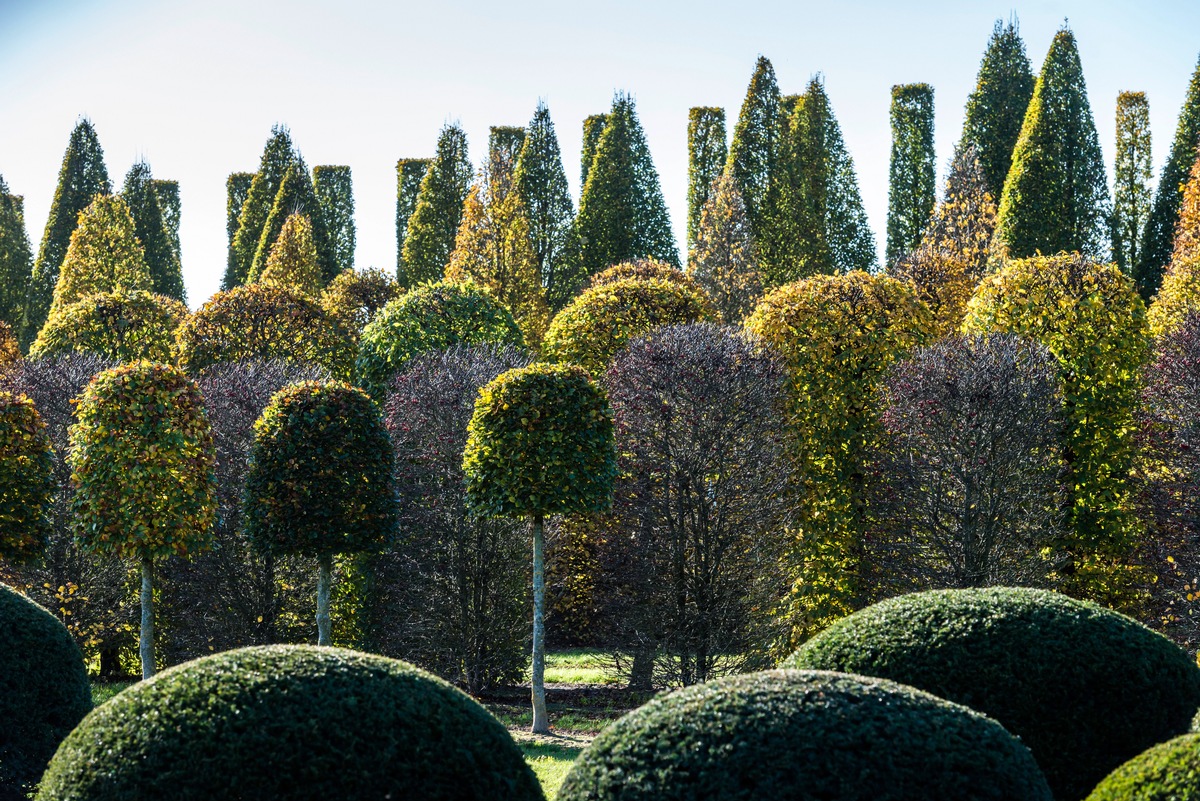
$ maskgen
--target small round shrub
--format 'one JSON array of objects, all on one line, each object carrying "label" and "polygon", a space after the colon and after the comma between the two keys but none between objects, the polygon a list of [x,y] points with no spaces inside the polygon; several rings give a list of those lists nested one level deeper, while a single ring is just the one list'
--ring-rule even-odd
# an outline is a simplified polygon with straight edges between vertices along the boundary
[{"label": "small round shrub", "polygon": [[720,679],[658,698],[612,724],[580,755],[559,790],[558,801],[675,801],[723,801],[727,799],[770,799],[774,801],[817,801],[821,799],[870,799],[874,801],[930,801],[972,799],[1050,800],[1051,793],[1027,749],[995,721],[964,707],[893,682],[821,671],[778,670]]},{"label": "small round shrub", "polygon": [[179,665],[132,687],[97,709],[65,740],[46,772],[38,797],[42,801],[74,799],[130,799],[169,798],[179,801],[212,801],[216,799],[288,799],[292,801],[347,801],[387,799],[543,799],[539,784],[504,727],[473,700],[443,681],[403,662],[346,650],[300,646],[265,646],[234,650]]},{"label": "small round shrub", "polygon": [[892,598],[848,616],[812,639],[784,662],[785,667],[846,671],[898,681],[970,707],[997,720],[1029,747],[1058,799],[1080,799],[1114,768],[1154,744],[1184,732],[1200,702],[1200,668],[1175,644],[1131,619],[1092,603],[1041,590],[1010,588],[929,591]]},{"label": "small round shrub", "polygon": [[90,352],[122,362],[144,359],[162,362],[174,361],[175,355],[175,332],[188,316],[188,309],[178,300],[146,291],[117,290],[112,292],[90,294],[67,306],[56,308],[50,315],[30,350],[31,359],[71,352]]},{"label": "small round shrub", "polygon": [[90,686],[80,650],[62,623],[46,610],[5,585],[0,583],[0,628],[4,641],[0,649],[0,799],[7,801],[24,798],[26,793],[38,780],[59,744],[92,708]]},{"label": "small round shrub", "polygon": [[1096,786],[1086,801],[1200,801],[1200,734],[1193,733],[1180,736],[1151,748],[1120,766]]},{"label": "small round shrub", "polygon": [[50,515],[55,488],[53,451],[47,428],[30,399],[24,396],[0,391],[0,558],[19,563],[30,561],[40,556],[53,532]]}]

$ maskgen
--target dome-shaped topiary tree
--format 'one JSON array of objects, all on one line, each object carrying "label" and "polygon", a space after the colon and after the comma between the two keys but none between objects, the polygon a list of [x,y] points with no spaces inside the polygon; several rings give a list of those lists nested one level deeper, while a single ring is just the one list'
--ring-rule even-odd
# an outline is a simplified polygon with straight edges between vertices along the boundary
[{"label": "dome-shaped topiary tree", "polygon": [[141,563],[141,622],[140,651],[144,679],[154,674],[153,559],[173,554],[184,555],[209,546],[216,511],[213,440],[200,391],[194,382],[174,366],[142,361],[106,370],[95,377],[83,393],[77,407],[77,423],[71,429],[72,448],[69,457],[75,491],[72,506],[77,537],[84,546],[96,552],[136,558]]},{"label": "dome-shaped topiary tree", "polygon": [[317,604],[318,645],[331,643],[329,611],[333,554],[365,550],[389,540],[395,527],[397,512],[393,488],[393,450],[378,407],[362,390],[341,382],[304,382],[286,387],[275,394],[256,424],[246,483],[244,509],[247,536],[263,551],[276,554],[303,554],[317,557],[319,568]]},{"label": "dome-shaped topiary tree", "polygon": [[366,270],[347,269],[338,274],[323,292],[320,301],[322,308],[342,326],[343,330],[357,340],[364,328],[386,304],[400,296],[404,292],[392,276],[380,269],[371,268]]},{"label": "dome-shaped topiary tree", "polygon": [[785,667],[838,670],[898,681],[966,705],[996,719],[1030,748],[1060,801],[1080,799],[1111,770],[1148,747],[1187,730],[1193,713],[1200,705],[1200,669],[1181,648],[1133,620],[1092,603],[1041,590],[994,588],[931,591],[892,598],[846,617],[806,643],[783,663]]},{"label": "dome-shaped topiary tree", "polygon": [[90,685],[80,650],[62,623],[46,610],[5,585],[0,583],[0,629],[4,634],[4,646],[0,648],[0,800],[21,801],[37,782],[61,741],[92,708]]},{"label": "dome-shaped topiary tree", "polygon": [[591,276],[587,284],[586,289],[611,284],[628,279],[651,280],[660,280],[679,284],[703,293],[699,284],[690,276],[671,264],[651,257],[622,262],[611,266]]},{"label": "dome-shaped topiary tree", "polygon": [[470,421],[463,462],[469,508],[481,516],[523,516],[529,518],[533,543],[533,657],[532,676],[533,732],[549,732],[544,693],[544,517],[551,514],[602,511],[611,506],[616,467],[612,414],[605,395],[579,366],[535,364],[507,371],[481,389]]},{"label": "dome-shaped topiary tree", "polygon": [[125,691],[90,714],[63,743],[43,778],[38,797],[41,801],[168,798],[178,801],[207,801],[224,798],[363,801],[379,799],[542,801],[538,782],[504,727],[474,700],[442,681],[403,662],[346,650],[303,646],[267,646],[233,650],[182,664]]},{"label": "dome-shaped topiary tree", "polygon": [[0,559],[20,563],[30,561],[40,556],[51,535],[50,513],[55,488],[52,446],[46,426],[31,401],[26,396],[0,392]]},{"label": "dome-shaped topiary tree", "polygon": [[31,359],[71,352],[91,352],[122,362],[144,359],[163,362],[173,361],[175,354],[175,332],[189,314],[186,306],[178,300],[144,291],[118,291],[90,294],[71,304],[54,308],[30,350]]},{"label": "dome-shaped topiary tree", "polygon": [[995,721],[962,706],[893,682],[831,672],[780,670],[719,679],[656,699],[609,726],[578,758],[559,790],[559,801],[724,801],[728,799],[773,799],[777,801],[819,801],[823,799],[869,799],[876,801],[958,801],[965,799],[1050,801],[1051,793],[1028,750]]},{"label": "dome-shaped topiary tree", "polygon": [[1095,787],[1085,801],[1200,801],[1200,734],[1190,733],[1156,745],[1117,768]]}]

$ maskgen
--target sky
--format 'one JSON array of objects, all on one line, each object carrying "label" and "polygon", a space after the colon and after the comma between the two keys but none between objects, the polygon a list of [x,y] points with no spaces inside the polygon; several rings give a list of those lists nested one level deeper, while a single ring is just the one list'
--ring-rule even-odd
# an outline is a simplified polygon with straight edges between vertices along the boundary
[{"label": "sky", "polygon": [[254,171],[273,124],[287,124],[308,165],[343,164],[352,167],[357,223],[356,266],[395,270],[395,161],[432,155],[440,129],[447,123],[462,124],[476,165],[485,154],[489,125],[526,125],[540,98],[550,107],[576,203],[579,195],[581,124],[586,115],[607,111],[615,91],[634,96],[682,251],[686,220],[688,108],[724,106],[730,135],[758,54],[772,59],[783,93],[801,93],[812,75],[821,74],[856,168],[869,219],[882,252],[887,214],[890,88],[897,83],[927,82],[935,88],[935,136],[939,174],[942,178],[962,129],[964,109],[995,20],[1015,15],[1036,73],[1053,37],[1066,22],[1075,33],[1111,183],[1116,96],[1122,89],[1148,93],[1156,175],[1167,157],[1184,95],[1200,54],[1200,3],[1193,0],[1027,2],[1011,6],[964,0],[929,2],[740,2],[621,0],[602,2],[365,2],[361,0],[205,0],[0,0],[0,171],[13,193],[25,196],[27,226],[35,249],[42,236],[67,140],[78,119],[88,117],[96,127],[115,189],[135,160],[146,159],[155,176],[180,182],[182,263],[192,308],[218,290],[226,259],[225,178],[231,171]]}]

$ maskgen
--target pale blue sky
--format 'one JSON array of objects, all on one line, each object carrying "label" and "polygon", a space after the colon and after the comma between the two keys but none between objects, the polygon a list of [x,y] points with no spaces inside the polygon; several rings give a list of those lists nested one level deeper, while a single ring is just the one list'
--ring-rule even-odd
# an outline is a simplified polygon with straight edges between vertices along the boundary
[{"label": "pale blue sky", "polygon": [[193,307],[217,290],[225,262],[225,176],[234,170],[254,171],[272,123],[286,123],[309,165],[346,163],[353,168],[358,230],[357,265],[395,269],[394,164],[398,158],[430,155],[443,122],[461,121],[477,164],[485,151],[488,125],[524,125],[544,97],[556,124],[572,189],[578,199],[580,125],[586,115],[606,110],[616,89],[633,93],[682,246],[686,201],[686,125],[689,106],[723,105],[732,128],[758,53],[773,60],[784,93],[802,91],[811,75],[821,73],[856,166],[870,220],[881,245],[886,224],[890,86],[919,80],[935,86],[937,160],[942,171],[961,132],[963,110],[995,19],[1016,12],[1035,72],[1065,17],[1078,38],[1092,105],[1111,176],[1115,98],[1119,90],[1144,90],[1149,97],[1156,169],[1166,157],[1183,96],[1200,52],[1200,2],[1028,2],[1012,6],[964,0],[922,3],[874,2],[534,2],[374,3],[357,0],[288,2],[124,0],[0,0],[0,171],[14,192],[25,195],[29,230],[35,248],[41,236],[69,132],[80,114],[93,119],[115,185],[137,158],[147,158],[156,176],[181,181],[183,270]]}]

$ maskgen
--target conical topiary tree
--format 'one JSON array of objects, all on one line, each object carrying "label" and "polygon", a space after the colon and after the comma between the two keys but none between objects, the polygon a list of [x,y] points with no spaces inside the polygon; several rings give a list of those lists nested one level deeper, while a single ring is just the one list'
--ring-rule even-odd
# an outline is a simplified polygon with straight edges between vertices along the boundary
[{"label": "conical topiary tree", "polygon": [[752,232],[757,240],[762,241],[766,238],[765,228],[778,201],[777,184],[781,177],[780,171],[784,135],[787,123],[782,114],[780,93],[773,66],[767,58],[760,54],[735,126],[725,169],[730,174],[743,198]]},{"label": "conical topiary tree", "polygon": [[725,112],[723,108],[711,107],[694,107],[689,110],[688,141],[689,154],[688,181],[688,209],[687,232],[689,252],[694,246],[698,235],[703,208],[710,195],[712,184],[722,173],[728,157],[728,146],[726,140]]},{"label": "conical topiary tree", "polygon": [[889,201],[887,231],[886,260],[890,265],[917,247],[929,222],[935,203],[934,101],[932,85],[920,83],[893,86],[891,112],[892,144],[889,177]]},{"label": "conical topiary tree", "polygon": [[317,252],[313,241],[312,226],[307,216],[300,213],[294,213],[287,218],[272,248],[264,268],[257,278],[257,282],[276,285],[314,299],[320,293],[322,285]]},{"label": "conical topiary tree", "polygon": [[8,186],[0,175],[0,321],[4,322],[14,331],[19,331],[22,323],[23,309],[32,271],[33,259],[31,247],[26,230],[23,209],[23,197],[9,194]]},{"label": "conical topiary tree", "polygon": [[152,292],[186,302],[186,297],[180,263],[155,190],[149,165],[144,160],[134,164],[126,176],[121,196],[129,208],[134,224],[134,233],[142,248],[145,262],[150,274]]},{"label": "conical topiary tree", "polygon": [[51,312],[82,299],[85,295],[116,290],[151,290],[152,280],[135,233],[135,225],[125,201],[120,196],[98,196],[79,216],[79,224],[74,232],[55,287]]},{"label": "conical topiary tree", "polygon": [[[258,171],[253,177],[237,216],[237,230],[233,236],[226,272],[221,285],[222,291],[230,290],[247,282],[264,227],[271,212],[287,169],[299,159],[286,126],[275,125],[264,149]],[[231,177],[230,190],[230,206],[237,199],[233,191],[238,188]]]},{"label": "conical topiary tree", "polygon": [[402,271],[397,278],[402,288],[409,289],[427,281],[436,281],[441,277],[453,249],[463,207],[471,182],[473,173],[468,156],[466,134],[457,124],[445,126],[439,137],[436,155],[422,180],[416,205],[408,223],[402,256]]},{"label": "conical topiary tree", "polygon": [[324,165],[313,168],[313,185],[327,231],[328,245],[335,275],[354,268],[356,233],[354,217],[355,210],[351,167]]},{"label": "conical topiary tree", "polygon": [[1117,132],[1112,239],[1114,260],[1126,274],[1131,274],[1141,255],[1141,240],[1151,209],[1152,147],[1148,103],[1144,92],[1121,92],[1117,98],[1116,125]]},{"label": "conical topiary tree", "polygon": [[315,190],[312,179],[302,159],[298,157],[286,170],[266,222],[263,227],[247,280],[252,282],[258,279],[264,269],[285,222],[293,214],[299,213],[309,218],[313,242],[317,254],[318,272],[322,285],[332,280],[337,274],[336,261],[322,209]]},{"label": "conical topiary tree", "polygon": [[581,165],[581,190],[587,183],[587,178],[594,160],[600,137],[607,123],[607,114],[594,114],[584,118],[582,130]]},{"label": "conical topiary tree", "polygon": [[397,242],[397,276],[401,278],[404,274],[403,261],[403,250],[409,223],[416,206],[421,183],[431,163],[431,159],[411,159],[405,158],[397,161],[397,197],[396,220]]},{"label": "conical topiary tree", "polygon": [[756,248],[740,194],[730,175],[720,175],[712,184],[709,196],[703,208],[693,248],[689,255],[689,273],[712,299],[717,311],[728,324],[739,324],[752,310],[763,291],[762,278],[758,270]]},{"label": "conical topiary tree", "polygon": [[1089,102],[1074,34],[1065,28],[1056,33],[1036,84],[1013,155],[1013,163],[1000,197],[996,235],[998,250],[1007,258],[1018,258],[1075,251],[1095,259],[1107,259],[1110,248],[1110,198],[1100,145]]},{"label": "conical topiary tree", "polygon": [[491,182],[496,185],[511,186],[513,179],[513,171],[520,154],[526,134],[525,128],[518,126],[491,126],[489,130],[488,152],[487,161],[485,166]]}]

